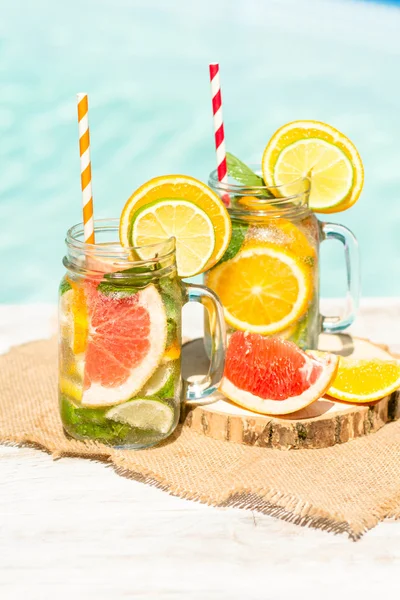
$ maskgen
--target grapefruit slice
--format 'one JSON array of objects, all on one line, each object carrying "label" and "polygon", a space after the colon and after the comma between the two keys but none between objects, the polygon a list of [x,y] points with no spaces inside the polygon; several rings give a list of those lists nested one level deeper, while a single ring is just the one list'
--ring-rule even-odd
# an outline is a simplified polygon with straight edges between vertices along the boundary
[{"label": "grapefruit slice", "polygon": [[338,364],[338,357],[334,355],[308,355],[291,342],[275,338],[265,338],[259,334],[237,331],[231,336],[227,352],[224,376],[220,389],[223,394],[232,401],[241,406],[258,413],[270,415],[282,415],[298,411],[320,398],[330,386],[336,375]]},{"label": "grapefruit slice", "polygon": [[160,294],[154,286],[150,285],[143,290],[129,295],[105,294],[89,284],[87,290],[89,329],[85,361],[84,386],[82,405],[90,407],[98,407],[116,405],[131,399],[138,393],[153,374],[160,363],[165,349],[167,334],[167,319],[165,309]]}]

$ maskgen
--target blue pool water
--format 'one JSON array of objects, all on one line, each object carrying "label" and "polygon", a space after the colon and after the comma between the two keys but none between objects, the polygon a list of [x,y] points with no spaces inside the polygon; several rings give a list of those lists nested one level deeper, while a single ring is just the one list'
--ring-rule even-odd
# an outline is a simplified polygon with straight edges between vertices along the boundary
[{"label": "blue pool water", "polygon": [[[214,156],[208,74],[208,62],[220,60],[227,144],[231,151],[252,162],[258,161],[269,137],[282,123],[302,117],[326,121],[343,130],[357,145],[365,163],[366,179],[364,195],[354,208],[336,218],[355,231],[361,245],[364,295],[400,295],[399,263],[400,177],[400,78],[397,72],[400,58],[400,10],[398,6],[347,0],[172,0],[70,0],[62,3],[51,0],[14,0],[2,5],[0,23],[0,256],[2,277],[0,291],[1,302],[55,301],[57,281],[62,271],[63,240],[66,227],[80,220],[80,197],[75,94],[80,90],[89,92],[94,194],[96,217],[117,216],[131,191],[153,175],[179,171],[205,180],[214,163]],[[341,248],[332,243],[323,250],[323,294],[330,296],[341,295],[344,283]]]}]

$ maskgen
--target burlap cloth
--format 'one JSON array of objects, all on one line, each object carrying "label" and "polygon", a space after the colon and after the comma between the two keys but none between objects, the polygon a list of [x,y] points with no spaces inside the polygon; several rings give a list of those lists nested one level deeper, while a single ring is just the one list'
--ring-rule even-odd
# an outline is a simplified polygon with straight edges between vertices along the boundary
[{"label": "burlap cloth", "polygon": [[239,507],[261,512],[301,525],[306,525],[334,532],[344,532],[355,540],[386,517],[400,518],[400,421],[387,425],[377,432],[348,443],[318,450],[299,450],[286,452],[219,441],[194,433],[189,429],[180,427],[167,441],[155,448],[137,451],[114,450],[100,444],[80,442],[67,438],[63,431],[58,413],[56,386],[57,377],[55,340],[44,340],[20,346],[0,358],[0,443],[33,444],[50,452],[54,458],[75,456],[112,462],[117,473],[158,487],[174,495],[220,507]]}]

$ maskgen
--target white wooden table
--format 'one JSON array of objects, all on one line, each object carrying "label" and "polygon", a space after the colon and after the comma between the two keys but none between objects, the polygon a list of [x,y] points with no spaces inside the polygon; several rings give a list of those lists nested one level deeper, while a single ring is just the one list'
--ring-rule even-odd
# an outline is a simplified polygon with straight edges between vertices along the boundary
[{"label": "white wooden table", "polygon": [[[297,600],[361,598],[365,600],[400,596],[398,575],[400,566],[400,522],[383,522],[355,544],[345,537],[296,526],[259,514],[237,509],[218,509],[175,498],[157,489],[119,476],[103,464],[81,459],[62,459],[57,461],[37,450],[0,446],[0,598],[6,600],[120,599],[125,598],[162,599]],[[6,351],[10,345],[50,335],[56,324],[55,307],[46,305],[18,306],[0,306],[0,352]],[[388,344],[400,352],[400,300],[376,300],[364,301],[354,332]],[[186,325],[194,335],[200,328],[199,316],[189,309],[186,313]]]}]

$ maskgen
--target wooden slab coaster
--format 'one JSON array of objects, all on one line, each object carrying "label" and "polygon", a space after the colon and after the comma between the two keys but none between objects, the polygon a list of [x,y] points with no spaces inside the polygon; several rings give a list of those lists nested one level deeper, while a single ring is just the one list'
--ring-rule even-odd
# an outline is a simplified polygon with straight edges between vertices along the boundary
[{"label": "wooden slab coaster", "polygon": [[[186,406],[182,415],[183,425],[198,433],[220,440],[283,450],[305,448],[322,448],[345,442],[376,431],[389,422],[400,418],[400,393],[396,393],[368,405],[354,405],[336,402],[324,397],[298,412],[289,415],[278,417],[260,415],[235,405],[219,393],[212,395],[207,405],[194,407]],[[352,337],[348,335],[334,335],[322,334],[320,338],[319,349],[357,358],[372,358],[393,359],[387,347],[374,344],[367,340]],[[190,378],[207,373],[209,362],[205,353],[202,338],[188,342],[184,346],[182,363],[183,377]]]}]

